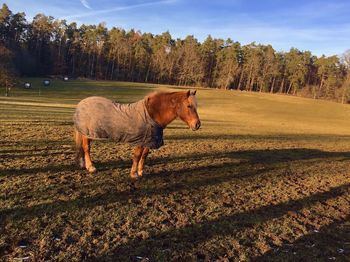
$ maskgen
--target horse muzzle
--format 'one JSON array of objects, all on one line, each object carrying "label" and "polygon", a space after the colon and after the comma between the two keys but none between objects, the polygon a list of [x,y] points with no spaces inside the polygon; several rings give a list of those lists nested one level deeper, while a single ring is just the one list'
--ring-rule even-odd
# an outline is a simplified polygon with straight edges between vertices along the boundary
[{"label": "horse muzzle", "polygon": [[195,125],[190,128],[194,131],[195,131],[199,129],[201,125],[201,122],[198,120]]}]

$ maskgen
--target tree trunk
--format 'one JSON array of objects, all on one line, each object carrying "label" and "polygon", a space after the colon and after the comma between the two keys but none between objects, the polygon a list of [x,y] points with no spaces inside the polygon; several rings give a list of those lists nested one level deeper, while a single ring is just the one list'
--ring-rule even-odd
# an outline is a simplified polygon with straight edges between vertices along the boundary
[{"label": "tree trunk", "polygon": [[238,88],[237,89],[241,91],[242,82],[243,78],[243,74],[244,74],[243,70],[241,70],[240,78],[239,79]]},{"label": "tree trunk", "polygon": [[231,82],[232,77],[231,76],[231,69],[227,75],[226,82],[225,80],[226,84],[225,82],[225,88],[226,90],[229,89]]},{"label": "tree trunk", "polygon": [[273,79],[272,83],[270,87],[270,93],[273,93],[274,89],[275,81],[276,77],[273,77]]},{"label": "tree trunk", "polygon": [[151,66],[151,62],[150,62],[147,68],[146,74],[145,77],[145,81],[147,84],[148,80],[148,79],[150,71]]},{"label": "tree trunk", "polygon": [[323,75],[322,75],[320,84],[318,92],[318,97],[320,97],[322,89],[324,85],[324,80]]},{"label": "tree trunk", "polygon": [[294,88],[293,91],[293,95],[296,95],[297,88]]},{"label": "tree trunk", "polygon": [[72,75],[75,76],[75,57],[73,54],[72,63]]},{"label": "tree trunk", "polygon": [[110,80],[113,80],[114,72],[115,62],[115,58],[113,58],[112,67],[111,69]]},{"label": "tree trunk", "polygon": [[259,84],[258,85],[259,91],[261,94],[264,84],[263,86],[263,81],[262,80],[258,82]]},{"label": "tree trunk", "polygon": [[283,77],[280,87],[280,88],[279,92],[282,93],[284,92],[284,87],[285,77]]},{"label": "tree trunk", "polygon": [[95,57],[95,55],[92,55],[92,59],[90,71],[90,76],[92,79],[94,69]]},{"label": "tree trunk", "polygon": [[313,99],[316,99],[317,98],[317,94],[316,85],[314,85],[313,88]]},{"label": "tree trunk", "polygon": [[253,91],[254,84],[255,80],[255,76],[252,76],[251,79],[249,86],[249,91]]},{"label": "tree trunk", "polygon": [[246,85],[246,90],[250,90],[250,87],[252,75],[252,69],[251,67],[249,74]]},{"label": "tree trunk", "polygon": [[342,100],[341,101],[343,105],[345,102],[346,92],[350,84],[350,71],[348,72],[347,73],[347,79],[345,81],[343,88],[342,96]]},{"label": "tree trunk", "polygon": [[292,82],[291,82],[287,91],[287,94],[289,94],[292,87]]}]

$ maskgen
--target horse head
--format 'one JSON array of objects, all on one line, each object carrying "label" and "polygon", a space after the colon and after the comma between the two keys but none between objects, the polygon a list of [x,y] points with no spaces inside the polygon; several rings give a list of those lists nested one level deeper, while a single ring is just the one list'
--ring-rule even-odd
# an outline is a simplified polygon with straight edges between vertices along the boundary
[{"label": "horse head", "polygon": [[199,129],[201,125],[201,124],[197,111],[197,106],[196,91],[192,92],[190,90],[185,93],[184,100],[183,98],[179,104],[178,104],[176,109],[177,113],[177,116],[183,121],[194,131]]}]

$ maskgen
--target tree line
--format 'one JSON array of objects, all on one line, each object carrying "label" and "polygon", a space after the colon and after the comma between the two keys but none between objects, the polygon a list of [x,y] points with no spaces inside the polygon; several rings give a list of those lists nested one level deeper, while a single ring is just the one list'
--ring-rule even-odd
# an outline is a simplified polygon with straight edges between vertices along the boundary
[{"label": "tree line", "polygon": [[209,35],[202,43],[190,35],[183,39],[173,39],[169,31],[156,35],[133,30],[128,31],[114,27],[109,30],[103,22],[97,25],[82,25],[78,27],[76,23],[72,23],[42,14],[36,15],[31,22],[26,21],[25,13],[13,13],[5,3],[0,10],[0,85],[11,85],[14,76],[33,76],[64,75],[94,79],[131,81],[192,86],[202,86],[210,88],[235,89],[243,91],[252,91],[289,94],[348,102],[350,98],[350,52],[345,52],[342,57],[334,56],[325,56],[317,57],[310,52],[292,48],[287,52],[276,51],[272,46],[252,43],[245,46],[236,41],[213,38]]}]

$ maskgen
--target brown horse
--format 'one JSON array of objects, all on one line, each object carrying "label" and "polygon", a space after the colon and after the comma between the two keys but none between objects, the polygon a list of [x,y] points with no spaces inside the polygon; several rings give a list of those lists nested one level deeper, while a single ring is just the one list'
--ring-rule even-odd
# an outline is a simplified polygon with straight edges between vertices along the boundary
[{"label": "brown horse", "polygon": [[196,91],[188,91],[186,92],[157,92],[147,96],[143,99],[137,102],[130,104],[119,104],[102,97],[89,97],[79,102],[74,115],[75,135],[75,140],[77,151],[77,159],[81,167],[86,169],[91,173],[97,171],[91,160],[90,153],[90,141],[97,139],[109,139],[119,142],[126,142],[135,146],[133,153],[133,163],[131,169],[130,176],[133,178],[141,177],[143,173],[145,160],[148,154],[150,149],[157,149],[163,145],[163,129],[167,127],[174,119],[179,118],[189,126],[193,131],[198,130],[201,124],[197,111]]}]

